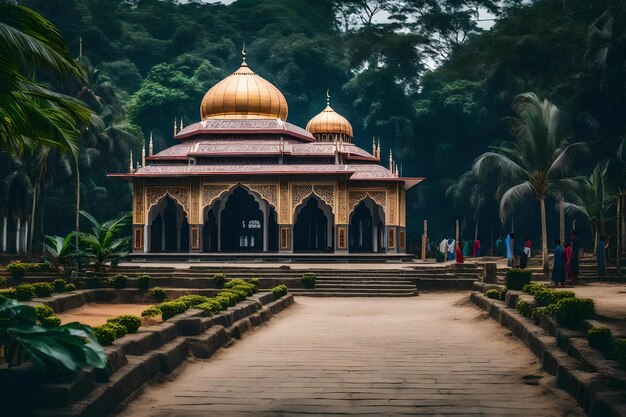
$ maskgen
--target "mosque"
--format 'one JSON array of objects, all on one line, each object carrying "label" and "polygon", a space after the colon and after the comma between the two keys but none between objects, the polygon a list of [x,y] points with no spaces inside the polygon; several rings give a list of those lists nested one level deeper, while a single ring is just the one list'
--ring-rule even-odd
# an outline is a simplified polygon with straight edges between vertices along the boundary
[{"label": "mosque", "polygon": [[247,64],[243,50],[243,61],[239,69],[209,89],[200,105],[201,121],[174,131],[175,145],[155,154],[151,139],[147,155],[144,148],[141,166],[135,168],[131,157],[129,173],[110,174],[133,184],[133,203],[132,250],[135,255],[142,253],[174,253],[289,254],[298,253],[341,254],[365,253],[402,254],[406,252],[406,190],[421,182],[423,178],[402,178],[390,154],[388,168],[381,166],[380,143],[374,143],[370,153],[353,144],[353,129],[348,120],[333,110],[327,94],[327,106],[307,123],[306,130],[287,122],[288,104],[282,93],[272,84],[258,75]]}]

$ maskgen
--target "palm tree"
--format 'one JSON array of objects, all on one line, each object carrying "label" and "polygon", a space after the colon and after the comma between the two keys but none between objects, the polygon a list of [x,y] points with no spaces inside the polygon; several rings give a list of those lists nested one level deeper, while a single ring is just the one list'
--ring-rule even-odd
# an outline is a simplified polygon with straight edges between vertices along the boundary
[{"label": "palm tree", "polygon": [[506,189],[500,200],[500,218],[503,223],[517,203],[533,195],[540,202],[541,216],[543,271],[549,272],[548,256],[545,200],[563,188],[563,183],[568,181],[568,175],[571,170],[576,153],[586,150],[586,144],[581,142],[568,144],[563,115],[557,107],[547,99],[543,100],[533,93],[524,93],[515,98],[513,105],[518,117],[509,118],[515,142],[509,142],[500,147],[496,147],[477,158],[473,167],[479,178],[484,178],[489,171],[496,170],[502,183],[501,189]]},{"label": "palm tree", "polygon": [[78,132],[76,128],[76,121],[89,121],[90,111],[77,99],[54,92],[44,85],[34,81],[36,71],[59,80],[69,76],[80,78],[84,76],[82,69],[71,57],[63,39],[56,27],[42,16],[27,8],[3,0],[0,4],[0,57],[0,116],[0,148],[15,152],[41,145],[56,147],[75,153],[77,149]]},{"label": "palm tree", "polygon": [[566,194],[565,208],[569,213],[576,214],[582,214],[587,220],[592,232],[598,232],[604,235],[607,235],[606,223],[613,219],[618,193],[618,188],[609,174],[608,167],[610,166],[604,162],[598,163],[589,177],[581,177],[575,178],[578,184],[574,190]]},{"label": "palm tree", "polygon": [[453,199],[454,205],[462,209],[465,214],[470,209],[472,215],[472,219],[475,225],[474,236],[475,241],[478,237],[478,231],[480,215],[488,200],[487,194],[484,181],[479,181],[472,171],[468,171],[463,174],[456,183],[447,188],[445,196],[449,196]]}]

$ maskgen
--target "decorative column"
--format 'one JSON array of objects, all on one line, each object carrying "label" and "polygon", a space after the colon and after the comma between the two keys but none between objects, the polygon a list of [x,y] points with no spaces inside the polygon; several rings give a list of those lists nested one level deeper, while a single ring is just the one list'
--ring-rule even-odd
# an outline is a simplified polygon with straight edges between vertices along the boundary
[{"label": "decorative column", "polygon": [[203,229],[202,208],[200,190],[200,183],[198,178],[193,178],[191,181],[190,214],[189,223],[189,252],[194,253],[202,252],[202,241]]},{"label": "decorative column", "polygon": [[336,221],[335,234],[336,234],[335,241],[335,252],[340,253],[347,253],[349,248],[348,223],[348,207],[347,200],[348,202],[347,189],[347,182],[345,178],[340,178],[337,185]]},{"label": "decorative column", "polygon": [[144,179],[138,179],[132,182],[133,194],[133,227],[132,238],[133,242],[132,247],[132,252],[147,252],[148,247],[145,243],[145,238],[147,229],[146,225],[147,221],[147,213],[143,213],[145,209],[144,204],[145,199],[144,192]]},{"label": "decorative column", "polygon": [[404,230],[398,226],[399,221],[399,217],[398,213],[399,209],[399,201],[398,184],[394,183],[389,185],[387,196],[387,215],[386,230],[387,252],[392,253],[397,253],[401,252],[399,238],[399,231],[402,231],[404,236]]},{"label": "decorative column", "polygon": [[293,252],[293,222],[292,218],[293,216],[291,204],[290,187],[289,181],[286,179],[281,179],[279,187],[278,221],[279,237],[279,244],[278,246],[279,252],[289,253]]}]

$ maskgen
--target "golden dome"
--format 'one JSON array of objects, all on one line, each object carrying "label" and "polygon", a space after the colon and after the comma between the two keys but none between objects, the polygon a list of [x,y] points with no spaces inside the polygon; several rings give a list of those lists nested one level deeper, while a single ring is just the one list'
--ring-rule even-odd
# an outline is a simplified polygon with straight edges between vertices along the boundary
[{"label": "golden dome", "polygon": [[353,128],[347,119],[333,110],[329,104],[329,98],[327,95],[327,106],[323,111],[314,117],[307,123],[306,130],[316,136],[326,134],[342,134],[352,138],[353,136]]},{"label": "golden dome", "polygon": [[274,119],[278,118],[285,121],[288,115],[288,106],[285,97],[275,86],[252,71],[246,64],[244,54],[244,61],[238,70],[215,85],[205,94],[200,107],[201,119]]}]

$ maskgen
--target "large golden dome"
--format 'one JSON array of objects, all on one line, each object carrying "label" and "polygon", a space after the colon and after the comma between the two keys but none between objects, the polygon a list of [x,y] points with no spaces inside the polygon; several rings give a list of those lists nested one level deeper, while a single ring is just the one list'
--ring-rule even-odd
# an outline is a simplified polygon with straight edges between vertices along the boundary
[{"label": "large golden dome", "polygon": [[336,135],[345,135],[351,139],[353,136],[353,128],[347,119],[333,110],[329,103],[329,97],[327,97],[327,105],[324,110],[309,121],[306,126],[306,130],[319,139],[324,139],[333,140]]},{"label": "large golden dome", "polygon": [[275,86],[252,71],[245,62],[246,57],[238,70],[215,85],[205,94],[200,107],[201,119],[279,119],[286,121],[288,114],[288,106],[285,97]]}]

